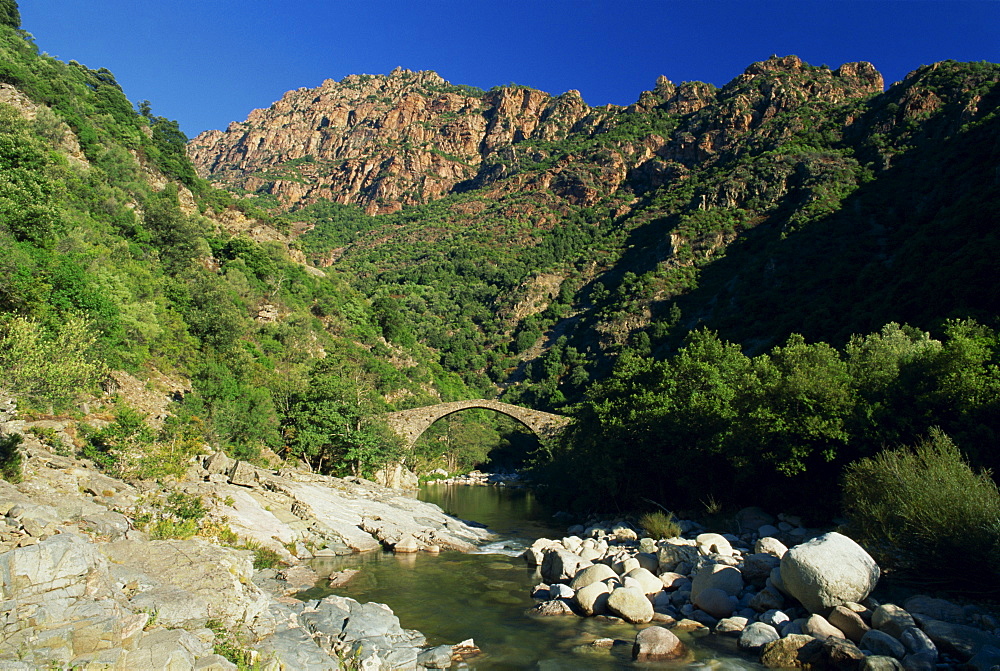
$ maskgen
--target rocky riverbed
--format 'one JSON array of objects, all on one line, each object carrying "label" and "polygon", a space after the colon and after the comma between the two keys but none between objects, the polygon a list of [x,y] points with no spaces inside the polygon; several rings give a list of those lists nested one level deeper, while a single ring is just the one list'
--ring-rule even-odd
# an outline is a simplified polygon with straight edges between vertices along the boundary
[{"label": "rocky riverbed", "polygon": [[[319,578],[305,563],[311,557],[392,548],[400,552],[469,550],[490,537],[486,530],[444,514],[440,508],[364,480],[332,478],[293,470],[268,471],[217,453],[192,464],[184,480],[170,485],[147,482],[128,483],[103,474],[87,461],[54,454],[29,436],[25,440],[24,480],[16,485],[0,480],[0,661],[2,668],[237,669],[234,659],[269,669],[335,669],[347,662],[368,669],[444,668],[476,651],[473,642],[429,648],[420,632],[405,630],[387,606],[334,596],[305,603],[290,596],[314,585]],[[202,529],[229,527],[232,548],[197,536],[186,540],[157,540],[140,530],[141,521],[157,517],[171,501],[200,501],[207,510],[198,522]],[[255,570],[253,548],[266,548],[283,560],[278,568]]]},{"label": "rocky riverbed", "polygon": [[835,531],[822,534],[775,519],[759,510],[746,509],[737,517],[745,531],[739,535],[711,533],[688,521],[681,521],[682,536],[656,541],[643,535],[643,530],[622,521],[573,527],[563,539],[539,539],[523,555],[529,566],[536,566],[543,582],[534,588],[535,615],[616,618],[643,626],[633,641],[596,640],[594,646],[632,645],[633,658],[639,662],[691,660],[691,652],[674,632],[686,632],[693,638],[712,636],[734,641],[736,649],[769,668],[909,669],[930,671],[937,668],[997,669],[1000,664],[1000,620],[980,606],[959,604],[925,595],[911,595],[900,605],[880,602],[871,596],[882,573],[874,560],[851,539]]}]

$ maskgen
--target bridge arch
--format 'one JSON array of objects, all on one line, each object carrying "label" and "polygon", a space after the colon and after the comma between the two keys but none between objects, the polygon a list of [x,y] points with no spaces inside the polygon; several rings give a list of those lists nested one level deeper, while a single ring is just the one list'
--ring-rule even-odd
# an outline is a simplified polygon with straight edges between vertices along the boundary
[{"label": "bridge arch", "polygon": [[455,401],[401,411],[386,413],[384,417],[389,427],[404,439],[408,449],[412,448],[424,431],[441,418],[467,409],[478,408],[493,410],[519,421],[541,439],[557,435],[573,420],[567,417],[488,399],[466,401]]}]

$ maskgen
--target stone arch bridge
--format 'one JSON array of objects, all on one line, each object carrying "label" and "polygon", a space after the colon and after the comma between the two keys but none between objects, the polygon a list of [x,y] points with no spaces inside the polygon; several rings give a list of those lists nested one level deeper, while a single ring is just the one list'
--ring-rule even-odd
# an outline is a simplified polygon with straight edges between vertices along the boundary
[{"label": "stone arch bridge", "polygon": [[436,421],[446,416],[466,409],[479,408],[492,410],[516,419],[540,438],[547,438],[558,434],[572,421],[570,418],[541,411],[487,399],[448,402],[424,407],[387,413],[384,416],[389,427],[405,440],[407,448],[412,448],[420,435]]}]

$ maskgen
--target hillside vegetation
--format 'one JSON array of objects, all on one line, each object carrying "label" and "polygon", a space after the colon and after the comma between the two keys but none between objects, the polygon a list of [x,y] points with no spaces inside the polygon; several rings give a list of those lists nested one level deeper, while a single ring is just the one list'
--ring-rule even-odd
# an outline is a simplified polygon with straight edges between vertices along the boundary
[{"label": "hillside vegetation", "polygon": [[[186,139],[174,122],[155,115],[147,101],[132,105],[110,72],[58,61],[37,51],[31,36],[10,21],[0,29],[0,385],[29,417],[57,413],[113,422],[96,433],[81,426],[77,448],[118,474],[151,478],[184,471],[186,457],[210,444],[245,459],[259,459],[263,450],[303,459],[326,471],[370,474],[397,452],[398,445],[373,418],[386,409],[475,395],[458,377],[444,370],[423,344],[393,345],[384,340],[381,309],[334,271],[309,268],[261,213],[198,178],[185,153]],[[143,403],[150,394],[167,404]]]}]

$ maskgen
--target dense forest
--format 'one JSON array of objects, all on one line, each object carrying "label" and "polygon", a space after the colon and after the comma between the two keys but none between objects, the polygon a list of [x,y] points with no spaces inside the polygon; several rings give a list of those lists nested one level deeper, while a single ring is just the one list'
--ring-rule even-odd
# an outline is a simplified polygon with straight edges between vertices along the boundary
[{"label": "dense forest", "polygon": [[[996,259],[1000,250],[1000,65],[948,61],[920,68],[886,90],[870,64],[812,67],[791,56],[754,63],[725,87],[662,80],[630,106],[591,108],[569,94],[555,98],[514,85],[484,92],[407,70],[324,85],[362,98],[375,114],[397,109],[380,86],[457,109],[421,120],[422,144],[405,135],[379,139],[372,156],[395,152],[401,160],[366,191],[321,199],[352,166],[292,150],[257,157],[267,166],[234,187],[234,171],[204,138],[193,144],[147,101],[130,102],[112,74],[41,54],[9,2],[0,11],[0,383],[28,416],[64,415],[80,418],[77,450],[118,475],[148,479],[181,474],[188,457],[210,446],[251,461],[296,459],[319,471],[370,476],[400,459],[419,472],[493,466],[530,468],[554,502],[582,510],[685,509],[758,503],[827,516],[840,509],[843,477],[904,446],[934,445],[938,456],[1000,473],[1000,298]],[[409,453],[379,418],[385,412],[482,396],[569,415],[575,423],[559,438],[539,442],[508,418],[471,410],[436,423]],[[463,154],[432,139],[457,125],[488,138]],[[503,117],[517,95],[539,119]],[[157,415],[132,383],[169,401]],[[268,131],[259,114],[257,126],[233,124],[241,134]],[[395,178],[409,186],[396,202],[389,198]],[[274,113],[305,114],[288,101]]]}]

